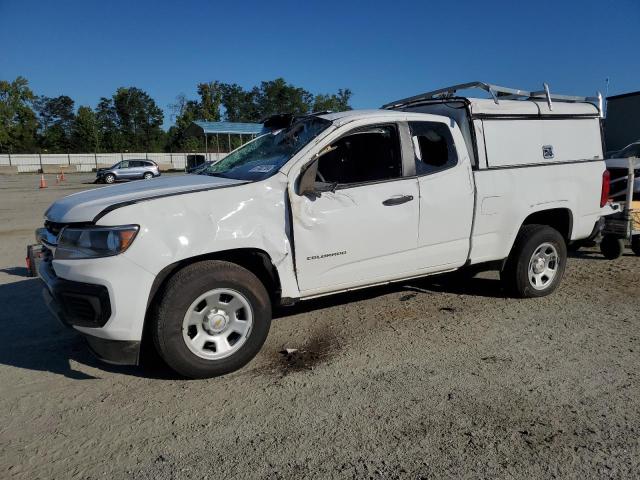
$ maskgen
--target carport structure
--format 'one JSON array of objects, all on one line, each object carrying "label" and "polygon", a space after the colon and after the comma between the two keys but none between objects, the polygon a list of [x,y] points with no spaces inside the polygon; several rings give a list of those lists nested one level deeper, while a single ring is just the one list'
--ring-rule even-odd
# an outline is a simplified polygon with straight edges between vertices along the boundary
[{"label": "carport structure", "polygon": [[239,136],[241,145],[245,143],[245,136],[248,136],[248,141],[259,135],[263,130],[263,125],[259,123],[220,122],[198,121],[194,121],[187,129],[185,133],[190,136],[195,136],[197,137],[204,136],[205,140],[205,153],[209,154],[208,145],[210,136],[215,135],[216,148],[215,152],[220,154],[220,135],[226,135],[228,151],[232,151],[231,144],[231,135]]}]

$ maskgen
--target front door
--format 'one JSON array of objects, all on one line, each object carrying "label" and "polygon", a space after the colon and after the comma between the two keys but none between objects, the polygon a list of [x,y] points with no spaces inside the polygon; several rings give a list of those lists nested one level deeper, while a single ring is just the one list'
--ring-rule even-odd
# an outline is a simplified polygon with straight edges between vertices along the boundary
[{"label": "front door", "polygon": [[405,178],[398,126],[393,123],[363,127],[349,132],[322,151],[329,151],[318,159],[317,185],[333,187],[333,191],[324,191],[318,195],[298,196],[292,199],[296,267],[300,291],[305,296],[379,282],[415,269],[415,256],[419,211],[417,178]]}]

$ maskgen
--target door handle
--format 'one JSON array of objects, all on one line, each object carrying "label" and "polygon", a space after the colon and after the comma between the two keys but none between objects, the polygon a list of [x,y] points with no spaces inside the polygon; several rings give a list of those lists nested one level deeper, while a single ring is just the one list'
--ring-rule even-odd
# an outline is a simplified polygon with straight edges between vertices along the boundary
[{"label": "door handle", "polygon": [[415,198],[411,195],[401,195],[399,196],[395,196],[383,201],[382,204],[386,206],[391,206],[403,204],[407,202],[411,201]]}]

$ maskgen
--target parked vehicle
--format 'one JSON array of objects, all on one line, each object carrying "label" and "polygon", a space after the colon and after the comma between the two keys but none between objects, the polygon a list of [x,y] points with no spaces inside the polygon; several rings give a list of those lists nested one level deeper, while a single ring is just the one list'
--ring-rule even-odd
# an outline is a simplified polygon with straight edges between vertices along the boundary
[{"label": "parked vehicle", "polygon": [[[196,175],[186,175],[77,193],[55,202],[46,212],[45,227],[36,232],[45,252],[40,268],[46,300],[59,319],[84,334],[93,352],[110,363],[137,363],[145,331],[164,360],[181,375],[200,379],[240,369],[258,353],[269,332],[272,306],[469,267],[499,270],[506,291],[517,297],[542,297],[557,289],[566,267],[567,242],[591,237],[611,209],[606,205],[608,186],[600,130],[600,108],[590,99],[539,94],[478,83],[451,87],[388,104],[383,109],[295,117],[285,128],[257,138]],[[493,100],[459,97],[458,90],[473,86],[490,91]]]},{"label": "parked vehicle", "polygon": [[151,160],[141,159],[130,159],[119,162],[109,168],[101,168],[96,170],[96,182],[101,182],[111,184],[119,180],[124,180],[143,179],[147,180],[161,175],[157,164]]}]

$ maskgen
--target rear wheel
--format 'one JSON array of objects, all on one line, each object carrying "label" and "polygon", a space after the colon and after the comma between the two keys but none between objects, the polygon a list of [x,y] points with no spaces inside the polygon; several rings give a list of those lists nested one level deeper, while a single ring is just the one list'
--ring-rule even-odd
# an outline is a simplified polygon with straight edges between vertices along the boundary
[{"label": "rear wheel", "polygon": [[631,248],[633,252],[636,256],[640,256],[640,235],[635,235],[637,236],[633,236],[631,246]]},{"label": "rear wheel", "polygon": [[169,280],[154,318],[153,333],[155,344],[161,356],[170,367],[182,375],[192,378],[205,378],[225,374],[241,368],[257,354],[267,337],[271,321],[271,305],[268,293],[258,278],[249,271],[235,264],[222,261],[202,261],[188,266],[181,270]]},{"label": "rear wheel", "polygon": [[104,176],[104,182],[108,184],[111,184],[115,182],[115,176],[112,174],[108,174]]},{"label": "rear wheel", "polygon": [[567,252],[565,240],[558,231],[548,226],[540,225],[525,225],[521,229],[516,238],[513,248],[501,273],[501,280],[508,293],[521,298],[532,297],[541,297],[552,293],[559,285],[563,276],[566,264]]},{"label": "rear wheel", "polygon": [[150,172],[146,172],[143,176],[144,179],[147,180],[151,179],[153,178],[153,174]]},{"label": "rear wheel", "polygon": [[619,258],[623,254],[624,248],[624,242],[622,239],[612,236],[608,235],[604,236],[600,244],[600,248],[601,252],[607,259],[612,260]]}]

